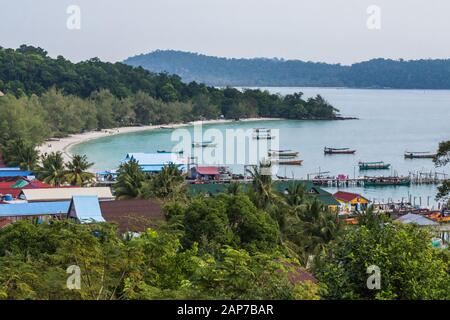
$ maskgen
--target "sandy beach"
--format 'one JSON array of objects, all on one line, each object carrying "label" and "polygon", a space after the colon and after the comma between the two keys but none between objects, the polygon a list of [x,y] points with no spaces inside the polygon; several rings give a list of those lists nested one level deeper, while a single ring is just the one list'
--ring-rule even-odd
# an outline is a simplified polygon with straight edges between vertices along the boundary
[{"label": "sandy beach", "polygon": [[[40,154],[55,152],[62,152],[64,160],[67,161],[71,160],[70,148],[78,144],[95,139],[109,136],[144,131],[154,130],[163,127],[177,128],[199,124],[217,124],[231,122],[235,120],[221,119],[216,120],[195,121],[187,123],[183,123],[159,125],[124,127],[104,129],[100,131],[93,131],[71,135],[67,137],[50,141],[47,141],[38,147]],[[279,120],[283,120],[278,118],[250,118],[239,120],[240,121],[258,121]]]}]

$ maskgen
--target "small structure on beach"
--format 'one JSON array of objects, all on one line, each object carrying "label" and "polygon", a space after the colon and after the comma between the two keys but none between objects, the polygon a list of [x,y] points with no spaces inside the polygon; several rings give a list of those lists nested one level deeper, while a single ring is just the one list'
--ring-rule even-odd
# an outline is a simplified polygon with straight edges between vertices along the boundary
[{"label": "small structure on beach", "polygon": [[159,172],[166,166],[170,164],[176,165],[181,171],[186,172],[187,168],[187,159],[183,157],[176,153],[128,153],[122,163],[126,163],[132,160],[134,160],[138,162],[143,172],[154,173]]},{"label": "small structure on beach", "polygon": [[366,198],[360,194],[340,191],[339,191],[332,195],[341,205],[341,208],[345,210],[345,209],[349,209],[349,211],[360,211],[366,209],[370,201]]},{"label": "small structure on beach", "polygon": [[199,181],[197,182],[218,181],[228,181],[232,179],[232,173],[227,167],[219,166],[195,166],[189,169],[188,175],[189,179]]}]

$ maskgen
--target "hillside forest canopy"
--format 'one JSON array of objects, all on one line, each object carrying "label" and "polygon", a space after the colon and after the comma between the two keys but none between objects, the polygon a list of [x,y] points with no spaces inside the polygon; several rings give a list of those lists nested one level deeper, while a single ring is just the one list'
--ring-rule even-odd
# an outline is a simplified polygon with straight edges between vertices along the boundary
[{"label": "hillside forest canopy", "polygon": [[363,88],[423,89],[450,89],[450,59],[397,60],[378,58],[349,65],[333,64],[296,60],[289,60],[274,58],[259,58],[245,59],[216,57],[187,52],[171,50],[159,50],[146,54],[136,55],[125,60],[124,63],[137,67],[140,66],[153,72],[167,72],[171,74],[177,74],[185,81],[199,81],[210,85],[221,86],[247,86],[336,87]]}]

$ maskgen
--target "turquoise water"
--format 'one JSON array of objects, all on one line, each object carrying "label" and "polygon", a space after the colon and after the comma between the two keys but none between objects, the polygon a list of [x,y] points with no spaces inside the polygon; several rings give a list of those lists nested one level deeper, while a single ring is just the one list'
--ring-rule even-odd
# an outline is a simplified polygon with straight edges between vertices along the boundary
[{"label": "turquoise water", "polygon": [[[439,141],[450,140],[450,91],[396,90],[363,90],[328,88],[266,88],[272,92],[283,94],[301,91],[308,97],[320,94],[341,111],[342,116],[357,116],[360,120],[336,121],[286,121],[237,122],[203,126],[203,130],[213,128],[223,132],[227,129],[264,127],[279,130],[279,145],[281,149],[292,149],[300,152],[300,158],[305,161],[302,167],[283,166],[279,168],[278,174],[298,178],[306,178],[308,174],[320,171],[328,171],[332,174],[346,174],[352,177],[360,175],[357,165],[358,161],[384,161],[392,164],[392,169],[384,171],[370,171],[367,175],[387,175],[395,173],[401,175],[419,171],[427,172],[434,171],[450,173],[450,167],[435,169],[430,159],[406,160],[403,156],[404,151],[436,151]],[[106,137],[74,146],[71,151],[75,153],[86,154],[98,170],[115,168],[127,152],[155,152],[162,149],[171,150],[177,142],[171,142],[171,130],[154,130],[150,131]],[[418,205],[421,197],[422,205],[434,204],[436,186],[412,186],[406,187],[363,188],[346,188],[346,190],[362,193],[371,199],[384,200],[391,198],[397,201],[411,196]],[[339,147],[349,147],[357,150],[356,155],[346,155],[324,156],[323,151],[324,146]],[[243,165],[231,165],[234,172],[243,172]]]}]

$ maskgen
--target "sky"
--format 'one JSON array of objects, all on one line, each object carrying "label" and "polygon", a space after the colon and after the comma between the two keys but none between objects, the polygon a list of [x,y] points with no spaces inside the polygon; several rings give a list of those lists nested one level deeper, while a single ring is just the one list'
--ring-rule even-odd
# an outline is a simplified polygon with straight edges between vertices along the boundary
[{"label": "sky", "polygon": [[[347,64],[379,57],[398,59],[450,58],[450,0],[444,0],[0,0],[0,47],[15,48],[22,44],[39,46],[48,51],[51,56],[63,55],[73,61],[85,60],[94,57],[109,61],[121,61],[130,56],[160,49],[174,49],[224,57],[246,58],[257,57],[279,58]],[[69,10],[72,6],[76,6],[77,10]]]}]

